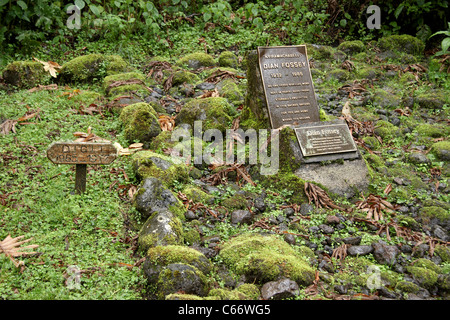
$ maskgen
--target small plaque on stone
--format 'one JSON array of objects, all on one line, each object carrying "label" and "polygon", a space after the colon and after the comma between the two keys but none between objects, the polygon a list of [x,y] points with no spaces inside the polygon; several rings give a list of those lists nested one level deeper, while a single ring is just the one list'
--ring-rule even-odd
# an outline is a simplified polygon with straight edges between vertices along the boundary
[{"label": "small plaque on stone", "polygon": [[357,151],[356,146],[346,123],[329,123],[319,122],[317,123],[312,123],[299,126],[294,128],[303,156],[303,157],[320,156],[320,155],[346,153]]},{"label": "small plaque on stone", "polygon": [[305,44],[298,46],[258,47],[258,52],[259,64],[264,90],[269,116],[272,128],[276,129],[284,125],[297,125],[306,123],[319,121],[319,111],[312,81]]}]

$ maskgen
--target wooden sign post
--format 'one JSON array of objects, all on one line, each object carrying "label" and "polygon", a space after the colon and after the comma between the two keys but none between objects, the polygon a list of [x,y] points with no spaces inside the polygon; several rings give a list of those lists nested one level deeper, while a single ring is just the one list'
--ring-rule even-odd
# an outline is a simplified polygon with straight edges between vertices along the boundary
[{"label": "wooden sign post", "polygon": [[86,179],[87,165],[111,164],[116,159],[117,155],[117,149],[110,143],[80,142],[68,141],[70,142],[55,142],[50,145],[47,150],[47,156],[49,160],[55,164],[69,164],[76,165],[75,193],[79,194],[84,193],[86,189]]}]

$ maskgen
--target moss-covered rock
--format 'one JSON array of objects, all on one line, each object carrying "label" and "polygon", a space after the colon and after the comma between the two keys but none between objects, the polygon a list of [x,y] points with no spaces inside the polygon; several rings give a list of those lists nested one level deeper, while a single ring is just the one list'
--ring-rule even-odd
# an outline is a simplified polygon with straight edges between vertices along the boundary
[{"label": "moss-covered rock", "polygon": [[133,203],[136,209],[140,212],[142,219],[147,219],[155,214],[159,212],[170,211],[177,217],[182,220],[185,220],[184,214],[186,209],[181,202],[159,179],[152,177],[143,180],[133,200]]},{"label": "moss-covered rock", "polygon": [[183,291],[186,294],[191,294],[199,296],[205,296],[209,290],[209,283],[207,277],[199,270],[193,266],[180,263],[173,263],[164,268],[159,274],[156,284],[157,292],[157,298],[162,300],[168,295]]},{"label": "moss-covered rock", "polygon": [[190,84],[194,85],[201,80],[200,79],[196,74],[186,70],[178,70],[173,74],[172,83],[173,86],[185,84]]},{"label": "moss-covered rock", "polygon": [[345,82],[345,81],[350,79],[351,77],[351,75],[349,71],[341,69],[335,69],[327,73],[327,80],[334,79],[338,80],[340,82]]},{"label": "moss-covered rock", "polygon": [[133,169],[138,179],[143,180],[150,177],[158,178],[165,186],[170,187],[177,183],[183,183],[188,181],[189,177],[189,169],[184,163],[174,163],[171,157],[156,153],[149,150],[145,150],[134,154],[132,158]]},{"label": "moss-covered rock", "polygon": [[248,278],[260,283],[277,280],[282,277],[286,277],[296,281],[299,285],[306,286],[310,285],[314,279],[314,270],[309,264],[306,258],[284,241],[272,235],[248,234],[243,234],[229,240],[221,246],[220,256],[228,267],[233,270],[238,274],[244,275]]},{"label": "moss-covered rock", "polygon": [[208,194],[199,188],[194,186],[188,185],[183,189],[182,193],[186,195],[188,199],[193,201],[194,203],[211,204],[215,201],[213,196]]},{"label": "moss-covered rock", "polygon": [[106,76],[126,71],[127,65],[125,61],[120,56],[116,55],[90,54],[89,55],[81,56],[75,58],[63,64],[58,77],[62,82],[89,82],[95,79],[101,80]]},{"label": "moss-covered rock", "polygon": [[125,137],[131,144],[137,140],[144,143],[148,143],[162,131],[155,111],[148,103],[136,103],[127,106],[122,109],[119,119],[123,124]]},{"label": "moss-covered rock", "polygon": [[236,83],[231,79],[226,79],[218,83],[216,87],[221,97],[223,97],[227,99],[230,103],[235,104],[242,104],[244,99],[243,95],[241,91],[238,87]]},{"label": "moss-covered rock", "polygon": [[354,54],[359,53],[365,50],[365,46],[363,42],[359,40],[354,40],[356,41],[345,41],[340,44],[337,48],[337,49],[349,54],[353,55]]},{"label": "moss-covered rock", "polygon": [[356,69],[356,76],[361,79],[370,79],[368,80],[380,79],[384,77],[384,73],[379,68],[373,67],[364,67]]},{"label": "moss-covered rock", "polygon": [[429,219],[436,218],[439,220],[444,221],[449,219],[450,218],[450,214],[449,210],[447,210],[441,207],[435,206],[423,206],[419,211],[419,213],[422,218],[423,219],[427,220]]},{"label": "moss-covered rock", "polygon": [[374,106],[376,106],[380,108],[395,108],[399,106],[401,102],[401,98],[394,94],[390,92],[388,92],[382,89],[376,89],[370,100]]},{"label": "moss-covered rock", "polygon": [[218,58],[218,62],[220,67],[224,67],[237,68],[238,64],[238,59],[236,55],[233,52],[229,51],[223,51],[219,56]]},{"label": "moss-covered rock", "polygon": [[398,281],[395,287],[396,290],[403,293],[417,293],[420,289],[420,287],[414,283],[409,281]]},{"label": "moss-covered rock", "polygon": [[210,55],[202,52],[198,52],[190,54],[189,54],[180,59],[176,62],[176,65],[182,66],[186,64],[188,68],[193,69],[198,69],[202,67],[207,67],[214,66],[215,62],[214,58]]},{"label": "moss-covered rock", "polygon": [[253,300],[258,300],[258,299],[260,295],[260,291],[256,285],[255,284],[245,283],[235,289],[235,291],[241,292],[242,293],[246,296]]},{"label": "moss-covered rock", "polygon": [[[278,173],[273,175],[261,176],[260,182],[263,187],[268,188],[275,190],[284,190],[292,193],[290,196],[286,195],[286,200],[292,203],[303,203],[308,201],[308,200],[304,192],[305,181],[300,178],[291,172],[283,172],[279,171]],[[321,188],[326,189],[322,185]]]},{"label": "moss-covered rock", "polygon": [[383,120],[380,120],[376,122],[376,127],[375,125],[374,133],[379,136],[384,140],[386,141],[393,138],[397,135],[399,131],[398,128],[391,123],[387,121]]},{"label": "moss-covered rock", "polygon": [[[145,79],[145,75],[137,72],[128,72],[126,73],[122,73],[106,76],[103,80],[103,88],[106,94],[113,96],[121,94],[132,91],[139,91],[145,93],[149,93],[149,92],[144,83]],[[115,86],[115,84],[121,83],[119,82],[123,82],[122,84]],[[127,83],[128,82],[137,82],[135,83]]]},{"label": "moss-covered rock", "polygon": [[14,61],[6,66],[2,74],[5,83],[15,86],[19,88],[29,88],[37,86],[39,84],[43,84],[49,80],[50,76],[44,69],[42,64],[38,62],[34,61]]},{"label": "moss-covered rock", "polygon": [[431,260],[423,258],[421,258],[416,260],[411,263],[412,266],[424,268],[430,270],[431,270],[437,273],[441,273],[441,268],[433,262]]},{"label": "moss-covered rock", "polygon": [[146,257],[146,262],[144,265],[144,271],[151,266],[158,266],[162,267],[174,263],[181,263],[194,266],[206,275],[212,271],[213,265],[210,260],[207,259],[204,254],[197,250],[185,246],[175,245],[168,245],[166,246],[158,246],[150,248],[147,252]]},{"label": "moss-covered rock", "polygon": [[181,245],[184,241],[181,220],[169,211],[165,209],[164,211],[156,212],[150,217],[142,227],[139,233],[138,240],[138,244],[139,248],[142,252],[146,252],[150,248],[158,246],[177,245]]},{"label": "moss-covered rock", "polygon": [[443,263],[449,263],[450,261],[450,248],[447,247],[442,245],[437,245],[434,252],[441,258]]},{"label": "moss-covered rock", "polygon": [[409,267],[406,267],[407,272],[409,272],[420,285],[425,287],[426,288],[430,288],[435,285],[438,279],[438,274],[435,272],[429,269],[421,267],[411,266],[407,266]]},{"label": "moss-covered rock", "polygon": [[415,98],[415,103],[416,103],[421,107],[427,109],[438,109],[436,110],[442,109],[445,104],[449,104],[450,102],[450,96],[445,91],[441,90],[430,90],[432,91],[427,91],[422,93],[418,93]]},{"label": "moss-covered rock", "polygon": [[236,112],[226,99],[221,97],[209,97],[211,98],[197,99],[193,99],[185,104],[177,116],[176,121],[176,125],[184,124],[188,124],[193,127],[195,121],[200,120],[202,121],[202,131],[210,129],[217,129],[222,132],[231,127],[233,116]]},{"label": "moss-covered rock", "polygon": [[239,291],[219,288],[214,288],[216,289],[211,289],[208,294],[208,298],[209,297],[215,300],[250,300],[250,298],[243,293]]},{"label": "moss-covered rock", "polygon": [[234,210],[247,209],[248,202],[244,195],[236,193],[221,202],[221,205],[229,210],[233,211]]},{"label": "moss-covered rock", "polygon": [[387,51],[396,51],[403,52],[417,56],[422,55],[425,47],[425,44],[419,39],[410,35],[405,34],[403,35],[392,35],[380,38],[378,41],[378,45],[382,50]]},{"label": "moss-covered rock", "polygon": [[[418,124],[420,125],[416,126],[415,131],[421,136],[431,137],[434,138],[438,138],[443,136],[446,135],[446,131],[442,126],[429,124]],[[450,132],[447,132],[447,134],[450,133]]]},{"label": "moss-covered rock", "polygon": [[431,151],[438,159],[446,161],[450,161],[450,141],[446,140],[444,141],[440,141],[433,144],[431,148]]}]

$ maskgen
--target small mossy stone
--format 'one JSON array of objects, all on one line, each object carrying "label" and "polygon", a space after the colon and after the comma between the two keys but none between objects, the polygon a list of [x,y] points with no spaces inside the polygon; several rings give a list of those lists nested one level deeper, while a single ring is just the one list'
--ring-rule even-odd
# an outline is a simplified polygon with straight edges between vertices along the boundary
[{"label": "small mossy stone", "polygon": [[151,139],[157,136],[161,133],[161,128],[155,111],[149,104],[141,102],[129,105],[122,109],[119,119],[123,124],[125,137],[131,144],[137,140],[144,143],[149,143]]},{"label": "small mossy stone", "polygon": [[220,95],[220,96],[225,98],[231,103],[238,103],[242,104],[244,99],[244,98],[242,93],[235,82],[231,79],[226,79],[218,83],[216,87]]},{"label": "small mossy stone", "polygon": [[158,299],[163,300],[167,295],[179,292],[183,292],[187,294],[193,294],[199,296],[205,296],[209,290],[208,279],[202,272],[193,266],[180,263],[173,263],[164,268],[159,274],[158,280],[156,284],[157,288],[157,295]]},{"label": "small mossy stone", "polygon": [[211,98],[198,99],[194,99],[186,103],[178,114],[176,120],[176,125],[184,124],[188,124],[193,127],[195,121],[200,120],[202,121],[202,131],[210,129],[216,129],[224,133],[227,128],[230,128],[235,111],[229,102],[224,97],[209,97]]},{"label": "small mossy stone", "polygon": [[133,169],[138,179],[145,180],[146,178],[153,177],[158,178],[165,186],[170,187],[177,183],[186,183],[189,179],[189,168],[183,163],[174,163],[171,157],[153,152],[149,150],[145,150],[134,154],[132,158]]},{"label": "small mossy stone", "polygon": [[[137,72],[128,72],[126,73],[122,73],[106,76],[103,80],[103,88],[107,94],[112,96],[120,94],[126,91],[133,91],[137,89],[147,93],[149,91],[145,87],[145,75]],[[121,82],[125,82],[119,86],[111,87],[114,83],[119,83]],[[128,84],[127,82],[134,81],[138,83]],[[124,86],[128,89],[123,89]]]},{"label": "small mossy stone", "polygon": [[282,277],[286,277],[291,279],[301,285],[306,286],[312,283],[314,279],[314,270],[302,255],[283,240],[271,235],[247,234],[242,234],[227,241],[221,247],[220,256],[228,267],[232,269],[238,274],[245,275],[248,279],[253,279],[259,283],[264,283],[270,281],[274,281]]},{"label": "small mossy stone", "polygon": [[194,266],[206,275],[212,271],[213,265],[210,260],[208,260],[204,254],[199,251],[195,249],[184,246],[178,245],[168,245],[166,246],[158,246],[150,248],[147,252],[146,256],[146,260],[150,265],[165,266],[172,263],[181,263]]},{"label": "small mossy stone", "polygon": [[450,214],[449,210],[447,210],[441,207],[435,206],[425,206],[427,207],[423,207],[419,210],[419,214],[422,218],[429,218],[427,219],[436,218],[442,221],[448,220],[450,218]]},{"label": "small mossy stone", "polygon": [[438,274],[435,272],[426,268],[419,267],[413,266],[409,266],[405,268],[414,278],[415,280],[419,282],[420,285],[425,287],[426,288],[430,288],[435,285],[438,279]]},{"label": "small mossy stone", "polygon": [[337,48],[337,49],[342,51],[348,54],[354,54],[359,53],[365,50],[365,46],[363,42],[359,40],[355,40],[353,41],[345,41],[340,44]]},{"label": "small mossy stone", "polygon": [[190,69],[198,69],[202,67],[207,67],[214,66],[215,62],[214,58],[210,55],[202,52],[194,52],[196,53],[189,54],[180,59],[175,64],[181,66],[186,65]]},{"label": "small mossy stone", "polygon": [[431,148],[431,151],[438,159],[446,161],[450,161],[450,141],[446,140],[442,141],[440,141],[433,144]]},{"label": "small mossy stone", "polygon": [[424,42],[417,38],[406,34],[401,35],[392,35],[380,38],[378,41],[378,46],[383,50],[387,51],[387,50],[403,52],[414,55],[422,55],[424,50],[425,46]]},{"label": "small mossy stone", "polygon": [[58,77],[63,83],[72,82],[82,82],[80,83],[90,82],[96,79],[100,80],[109,75],[125,72],[127,68],[127,64],[120,56],[116,55],[90,54],[89,55],[81,56],[75,58],[63,64]]},{"label": "small mossy stone", "polygon": [[223,51],[219,56],[218,60],[219,66],[223,67],[236,68],[238,65],[238,58],[233,52],[229,51]]},{"label": "small mossy stone", "polygon": [[194,85],[201,80],[200,79],[196,74],[195,74],[189,71],[184,70],[181,70],[177,71],[173,74],[172,83],[173,86],[185,84],[190,84]]},{"label": "small mossy stone", "polygon": [[50,75],[45,71],[43,66],[41,63],[34,61],[14,61],[6,66],[2,74],[5,83],[15,86],[19,88],[31,88],[49,81]]}]

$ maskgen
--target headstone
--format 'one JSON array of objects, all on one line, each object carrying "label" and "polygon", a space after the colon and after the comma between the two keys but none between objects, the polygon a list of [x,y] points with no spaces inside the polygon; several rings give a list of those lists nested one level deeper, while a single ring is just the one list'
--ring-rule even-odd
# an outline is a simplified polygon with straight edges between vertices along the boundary
[{"label": "headstone", "polygon": [[306,46],[263,47],[258,47],[259,66],[263,84],[268,112],[272,128],[275,129],[285,125],[299,125],[299,124],[319,121],[319,111],[314,91],[306,50]]},{"label": "headstone", "polygon": [[50,145],[47,150],[47,158],[55,164],[69,164],[76,165],[75,193],[79,194],[84,193],[86,189],[86,177],[87,165],[111,164],[117,156],[117,149],[110,143],[80,142],[69,141],[67,142],[55,142]]},{"label": "headstone", "polygon": [[[326,122],[320,121],[318,105],[316,99],[305,45],[299,46],[267,47],[259,47],[257,51],[258,66],[256,71],[248,70],[248,90],[263,90],[265,100],[262,104],[266,110],[258,110],[258,92],[249,92],[247,100],[249,108],[259,121],[264,120],[266,113],[273,130],[289,124],[294,130],[299,145],[292,148],[296,159],[300,159],[298,167],[294,173],[302,179],[322,184],[332,192],[342,196],[350,197],[368,187],[368,171],[365,163],[358,151],[345,121],[338,119]],[[249,65],[252,66],[252,58],[249,54]]]}]

